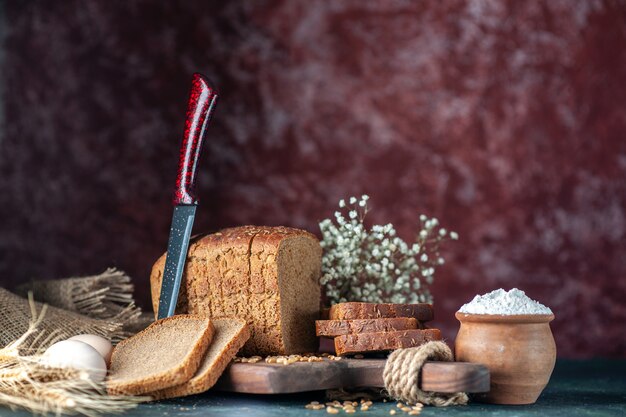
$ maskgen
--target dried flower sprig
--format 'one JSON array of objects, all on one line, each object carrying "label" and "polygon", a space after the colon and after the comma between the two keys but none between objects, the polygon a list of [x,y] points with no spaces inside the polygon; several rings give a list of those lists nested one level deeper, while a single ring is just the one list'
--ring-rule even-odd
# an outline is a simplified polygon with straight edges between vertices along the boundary
[{"label": "dried flower sprig", "polygon": [[321,244],[323,249],[321,282],[325,287],[327,299],[332,303],[351,301],[405,303],[432,302],[432,296],[428,288],[433,281],[436,269],[445,262],[440,253],[440,244],[447,239],[458,240],[458,234],[440,227],[437,218],[429,218],[423,214],[419,216],[419,229],[414,243],[410,245],[398,236],[393,224],[373,225],[368,231],[364,223],[368,209],[367,202],[369,198],[366,194],[359,199],[353,197],[339,201],[339,211],[334,212],[335,221],[326,219],[319,223],[322,234]]}]

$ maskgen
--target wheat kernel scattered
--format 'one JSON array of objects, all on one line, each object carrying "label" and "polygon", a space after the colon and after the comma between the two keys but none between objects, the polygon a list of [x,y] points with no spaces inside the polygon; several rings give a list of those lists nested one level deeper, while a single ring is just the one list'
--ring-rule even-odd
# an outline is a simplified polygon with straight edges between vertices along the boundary
[{"label": "wheat kernel scattered", "polygon": [[417,410],[416,410],[412,410],[407,413],[410,415],[418,415],[422,412]]},{"label": "wheat kernel scattered", "polygon": [[338,414],[339,412],[339,410],[333,407],[330,406],[326,408],[327,413],[332,414]]},{"label": "wheat kernel scattered", "polygon": [[395,409],[391,409],[389,413],[390,415],[394,415],[396,414],[396,410]]},{"label": "wheat kernel scattered", "polygon": [[364,405],[361,406],[361,410],[364,411],[365,411],[369,410],[369,406],[364,404]]}]

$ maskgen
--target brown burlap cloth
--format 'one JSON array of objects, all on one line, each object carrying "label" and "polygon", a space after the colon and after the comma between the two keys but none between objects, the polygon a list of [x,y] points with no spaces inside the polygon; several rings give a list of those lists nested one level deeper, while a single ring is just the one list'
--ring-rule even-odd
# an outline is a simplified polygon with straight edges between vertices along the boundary
[{"label": "brown burlap cloth", "polygon": [[419,403],[438,406],[461,405],[468,404],[468,395],[462,392],[448,394],[444,393],[426,392],[419,389],[420,370],[427,360],[438,361],[453,361],[453,356],[451,350],[443,341],[432,341],[418,347],[396,350],[390,354],[387,360],[383,374],[384,383],[389,396],[409,404]]},{"label": "brown burlap cloth", "polygon": [[37,301],[31,305],[27,299],[0,288],[0,348],[20,337],[26,332],[35,313],[41,311],[44,303],[49,304],[37,332],[27,341],[30,348],[42,349],[61,339],[84,333],[98,334],[116,342],[133,333],[135,325],[141,327],[141,310],[135,306],[132,296],[133,286],[128,275],[114,269],[108,269],[103,274],[93,276],[46,281],[37,281],[19,288],[20,293],[31,291]]},{"label": "brown burlap cloth", "polygon": [[63,279],[35,281],[17,287],[17,294],[25,297],[28,292],[32,292],[36,300],[47,303],[56,307],[86,315],[92,318],[103,319],[112,319],[116,321],[126,321],[131,320],[140,314],[140,310],[134,305],[133,294],[133,285],[129,276],[123,272],[110,267],[101,274],[91,276],[67,278]]}]

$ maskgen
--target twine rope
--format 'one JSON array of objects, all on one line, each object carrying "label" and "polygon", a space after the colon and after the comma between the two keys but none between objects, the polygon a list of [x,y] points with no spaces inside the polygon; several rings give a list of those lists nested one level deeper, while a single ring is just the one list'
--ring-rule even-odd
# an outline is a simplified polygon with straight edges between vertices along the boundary
[{"label": "twine rope", "polygon": [[450,394],[444,393],[427,392],[419,389],[420,370],[427,360],[442,361],[453,361],[453,356],[451,350],[443,341],[432,341],[418,347],[399,349],[391,353],[386,362],[383,374],[385,388],[391,397],[409,404],[415,404],[419,403],[441,407],[446,406],[467,404],[468,400],[467,394],[460,392]]}]

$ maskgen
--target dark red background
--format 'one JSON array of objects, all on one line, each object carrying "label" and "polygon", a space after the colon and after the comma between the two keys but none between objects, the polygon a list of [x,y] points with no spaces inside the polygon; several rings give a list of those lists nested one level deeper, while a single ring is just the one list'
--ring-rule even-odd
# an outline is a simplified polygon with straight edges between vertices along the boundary
[{"label": "dark red background", "polygon": [[195,231],[210,231],[224,226],[248,223],[299,226],[318,233],[317,221],[331,215],[339,198],[364,193],[371,195],[371,221],[394,223],[407,240],[414,233],[419,212],[437,216],[447,228],[459,231],[462,240],[448,246],[446,266],[439,272],[434,289],[438,322],[450,340],[458,329],[452,313],[475,294],[498,288],[518,287],[556,311],[553,327],[561,357],[626,356],[626,4],[622,1],[380,1],[313,2],[306,0],[251,2],[115,2],[103,1],[5,1],[0,12],[2,120],[0,143],[0,278],[7,287],[28,279],[96,273],[113,264],[136,278],[138,298],[147,305],[147,277],[153,261],[165,250],[171,212],[170,203],[191,73],[199,70],[212,78],[222,91],[199,172],[199,208]]}]

